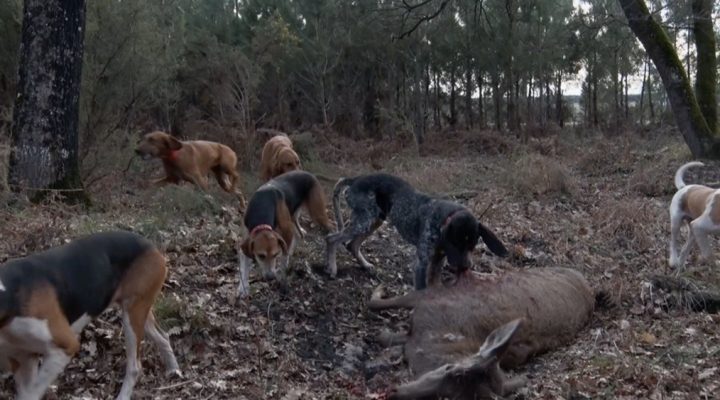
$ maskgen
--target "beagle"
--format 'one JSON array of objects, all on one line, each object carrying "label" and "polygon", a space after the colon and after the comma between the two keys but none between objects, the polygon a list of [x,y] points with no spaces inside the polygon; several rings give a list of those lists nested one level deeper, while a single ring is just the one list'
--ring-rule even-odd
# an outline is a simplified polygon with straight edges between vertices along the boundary
[{"label": "beagle", "polygon": [[303,171],[292,171],[274,178],[259,188],[253,195],[248,204],[244,218],[244,224],[249,233],[240,246],[239,256],[240,270],[238,297],[246,297],[249,293],[248,273],[250,264],[254,261],[260,268],[264,279],[276,279],[285,287],[285,273],[298,238],[299,232],[295,217],[301,206],[305,207],[310,217],[328,233],[334,228],[326,213],[326,200],[320,183],[313,174]]},{"label": "beagle", "polygon": [[263,182],[267,181],[286,172],[302,169],[299,157],[293,148],[292,143],[289,137],[285,135],[277,135],[268,140],[264,145],[261,157],[260,170],[261,178]]},{"label": "beagle", "polygon": [[[690,249],[695,242],[697,242],[703,260],[714,265],[715,261],[710,246],[709,235],[720,231],[720,190],[697,184],[686,185],[683,179],[686,170],[692,167],[705,165],[697,161],[684,164],[677,170],[674,180],[675,185],[678,190],[672,199],[670,206],[670,215],[671,231],[669,265],[680,271],[684,265]],[[682,248],[679,255],[677,250],[682,222],[688,223],[689,227],[688,240]]]},{"label": "beagle", "polygon": [[155,157],[162,160],[166,176],[155,181],[156,185],[170,183],[177,184],[181,181],[191,182],[206,191],[209,189],[208,176],[210,172],[214,174],[219,185],[227,192],[237,194],[243,206],[245,202],[244,196],[237,188],[239,176],[236,170],[237,157],[234,151],[229,147],[219,143],[207,141],[181,141],[166,133],[159,131],[155,131],[145,135],[137,144],[136,153],[146,160]]},{"label": "beagle", "polygon": [[117,400],[129,400],[141,370],[139,353],[143,336],[147,335],[160,351],[167,371],[179,375],[180,371],[167,335],[157,326],[151,308],[162,287],[167,271],[164,256],[145,238],[130,232],[117,231],[95,234],[80,238],[67,244],[22,258],[11,260],[0,266],[0,365],[9,366],[14,377],[18,400],[39,400],[81,347],[78,337],[84,327],[113,303],[120,304],[127,356],[125,376]]}]

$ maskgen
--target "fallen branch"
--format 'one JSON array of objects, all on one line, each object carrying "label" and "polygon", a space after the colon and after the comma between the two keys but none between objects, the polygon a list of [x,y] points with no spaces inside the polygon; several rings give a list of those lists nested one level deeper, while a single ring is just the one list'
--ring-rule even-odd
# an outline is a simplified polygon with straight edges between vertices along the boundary
[{"label": "fallen branch", "polygon": [[661,275],[656,275],[651,278],[651,284],[655,287],[662,290],[677,294],[672,299],[670,306],[686,308],[696,312],[704,311],[710,313],[715,313],[720,311],[720,291],[715,291],[703,290],[698,284],[689,279],[677,277]]}]

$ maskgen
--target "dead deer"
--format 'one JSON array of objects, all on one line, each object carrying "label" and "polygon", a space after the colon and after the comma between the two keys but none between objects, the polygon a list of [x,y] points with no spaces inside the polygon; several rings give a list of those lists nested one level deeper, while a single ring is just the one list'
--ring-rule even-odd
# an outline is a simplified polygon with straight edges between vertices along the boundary
[{"label": "dead deer", "polygon": [[376,289],[369,303],[370,309],[405,308],[413,309],[410,333],[382,333],[380,339],[386,345],[405,344],[405,356],[416,380],[397,387],[390,394],[390,399],[410,399],[440,396],[455,398],[489,398],[493,395],[504,396],[525,385],[525,377],[506,379],[501,368],[511,368],[523,364],[530,357],[568,343],[589,321],[595,306],[595,297],[588,283],[578,271],[564,268],[539,268],[529,270],[507,271],[494,275],[473,275],[461,276],[454,285],[433,287],[394,298],[383,299],[384,289]]}]

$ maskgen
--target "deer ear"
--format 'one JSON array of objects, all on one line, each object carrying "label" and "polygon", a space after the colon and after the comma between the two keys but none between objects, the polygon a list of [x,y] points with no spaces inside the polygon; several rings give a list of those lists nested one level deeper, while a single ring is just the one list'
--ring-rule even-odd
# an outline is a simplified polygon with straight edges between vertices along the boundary
[{"label": "deer ear", "polygon": [[512,339],[522,325],[522,319],[516,319],[496,329],[490,333],[481,347],[478,353],[485,358],[490,358],[494,357],[499,360],[507,350]]},{"label": "deer ear", "polygon": [[167,139],[167,144],[169,149],[172,150],[179,150],[182,148],[182,144],[179,140],[172,136],[168,136]]}]

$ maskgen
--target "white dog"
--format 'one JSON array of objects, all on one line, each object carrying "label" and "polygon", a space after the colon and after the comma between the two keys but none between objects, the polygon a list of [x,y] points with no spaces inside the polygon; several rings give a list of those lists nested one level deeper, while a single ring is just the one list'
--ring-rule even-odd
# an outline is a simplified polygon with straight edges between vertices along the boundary
[{"label": "white dog", "polygon": [[[720,190],[697,184],[686,185],[683,180],[683,176],[687,169],[691,167],[705,165],[700,162],[690,162],[681,166],[677,171],[674,179],[675,185],[678,190],[672,199],[670,207],[671,235],[669,265],[679,270],[683,267],[690,249],[696,241],[701,252],[701,259],[713,266],[715,262],[710,246],[709,235],[720,231],[720,194]],[[680,229],[683,222],[689,222],[689,236],[679,255],[677,251]]]}]

